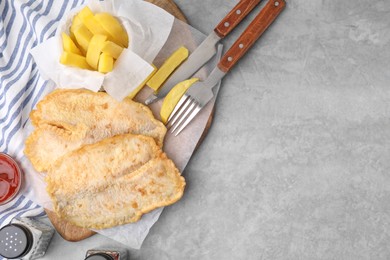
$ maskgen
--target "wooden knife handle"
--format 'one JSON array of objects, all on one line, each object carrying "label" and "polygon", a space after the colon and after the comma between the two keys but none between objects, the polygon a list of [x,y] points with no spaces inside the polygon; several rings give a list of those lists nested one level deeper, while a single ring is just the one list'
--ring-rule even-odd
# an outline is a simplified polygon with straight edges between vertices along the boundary
[{"label": "wooden knife handle", "polygon": [[238,39],[226,53],[222,58],[218,65],[219,69],[226,73],[235,65],[238,61],[251,47],[256,41],[276,18],[281,12],[284,8],[286,4],[284,0],[270,0],[240,36]]},{"label": "wooden knife handle", "polygon": [[262,1],[260,0],[241,0],[223,19],[217,26],[214,30],[215,32],[219,37],[223,38],[227,35],[246,17],[254,8],[257,5]]}]

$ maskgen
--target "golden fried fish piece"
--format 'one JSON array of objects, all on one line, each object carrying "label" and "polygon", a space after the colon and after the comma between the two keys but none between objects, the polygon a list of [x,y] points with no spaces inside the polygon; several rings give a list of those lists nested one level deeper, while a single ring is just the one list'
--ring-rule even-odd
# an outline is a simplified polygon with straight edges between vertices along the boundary
[{"label": "golden fried fish piece", "polygon": [[95,144],[89,145],[69,153],[59,159],[48,172],[46,179],[48,193],[52,200],[55,212],[62,218],[77,226],[96,229],[107,228],[137,221],[142,215],[156,208],[173,204],[182,197],[185,185],[185,181],[174,164],[161,150],[157,145],[152,146],[153,138],[128,134],[108,138]]},{"label": "golden fried fish piece", "polygon": [[84,125],[73,126],[66,124],[62,124],[61,127],[50,125],[44,125],[34,130],[30,136],[26,140],[24,153],[30,160],[32,164],[37,171],[45,171],[59,158],[68,152],[78,149],[84,144],[89,143],[96,143],[95,139],[87,138],[88,128]]},{"label": "golden fried fish piece", "polygon": [[107,94],[102,92],[97,93],[87,90],[79,90],[60,89],[54,91],[46,96],[43,100],[38,103],[36,110],[32,111],[30,116],[32,123],[36,128],[34,132],[27,138],[25,148],[25,153],[32,163],[35,169],[39,171],[47,171],[52,164],[59,158],[68,152],[81,147],[82,145],[95,143],[108,137],[126,133],[139,134],[153,137],[159,146],[162,146],[164,137],[166,133],[166,128],[162,123],[154,118],[152,113],[149,108],[137,102],[128,99],[118,102]]}]

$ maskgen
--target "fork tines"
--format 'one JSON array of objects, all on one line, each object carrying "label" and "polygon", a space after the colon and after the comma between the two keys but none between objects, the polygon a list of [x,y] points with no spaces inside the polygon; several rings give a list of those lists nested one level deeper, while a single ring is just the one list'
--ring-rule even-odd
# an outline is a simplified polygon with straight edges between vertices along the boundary
[{"label": "fork tines", "polygon": [[200,103],[190,96],[186,94],[184,94],[175,107],[169,118],[168,117],[167,128],[176,136],[189,124],[194,117],[198,114],[202,107],[201,107]]}]

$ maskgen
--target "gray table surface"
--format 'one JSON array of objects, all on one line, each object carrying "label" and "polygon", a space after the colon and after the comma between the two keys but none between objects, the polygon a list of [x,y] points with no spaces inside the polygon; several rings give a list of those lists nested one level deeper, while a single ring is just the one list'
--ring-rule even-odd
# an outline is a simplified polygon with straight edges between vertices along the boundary
[{"label": "gray table surface", "polygon": [[[165,209],[159,221],[152,229],[140,250],[129,250],[131,259],[349,259],[390,259],[390,0],[346,0],[342,1],[306,0],[290,0],[286,9],[250,52],[224,80],[217,105],[214,122],[208,136],[194,156],[184,174],[188,185],[181,201]],[[205,33],[211,32],[215,25],[238,1],[234,0],[175,0],[192,25]],[[121,246],[115,242],[98,235],[77,243],[66,242],[56,234],[44,259],[81,259],[87,249],[102,246]],[[228,47],[249,22],[245,21],[225,43]]]}]

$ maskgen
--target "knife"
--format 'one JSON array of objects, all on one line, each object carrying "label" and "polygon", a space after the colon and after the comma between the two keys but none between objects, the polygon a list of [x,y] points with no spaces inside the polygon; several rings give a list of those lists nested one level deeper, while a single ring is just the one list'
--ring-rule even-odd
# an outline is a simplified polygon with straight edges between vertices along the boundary
[{"label": "knife", "polygon": [[234,43],[228,51],[223,56],[217,65],[205,80],[194,83],[184,94],[178,102],[168,119],[167,127],[172,128],[171,133],[174,133],[176,137],[208,103],[214,96],[213,89],[220,81],[247,52],[284,9],[286,5],[285,0],[270,0]]},{"label": "knife", "polygon": [[261,0],[241,0],[222,20],[215,28],[213,32],[203,41],[180,67],[172,75],[156,95],[152,94],[145,100],[145,104],[148,105],[166,96],[173,87],[178,83],[190,77],[209,60],[214,56],[217,50],[216,45],[219,41],[225,37],[261,2]]}]

